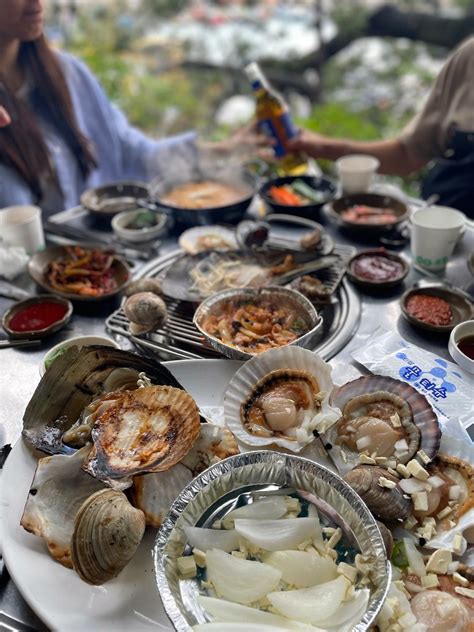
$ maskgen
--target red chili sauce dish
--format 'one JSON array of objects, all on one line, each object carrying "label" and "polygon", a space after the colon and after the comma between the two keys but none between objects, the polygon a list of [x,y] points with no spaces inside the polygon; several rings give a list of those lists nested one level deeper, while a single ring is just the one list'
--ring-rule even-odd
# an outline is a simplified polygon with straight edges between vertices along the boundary
[{"label": "red chili sauce dish", "polygon": [[44,302],[36,303],[26,306],[18,310],[8,321],[8,327],[15,332],[22,332],[37,331],[45,329],[64,318],[68,310],[66,305],[56,302],[45,300]]},{"label": "red chili sauce dish", "polygon": [[392,281],[404,275],[405,269],[402,263],[383,254],[372,253],[358,256],[351,262],[351,272],[357,277],[369,282],[383,282]]},{"label": "red chili sauce dish", "polygon": [[456,342],[456,345],[461,352],[465,355],[472,360],[474,360],[474,335],[467,335]]},{"label": "red chili sauce dish", "polygon": [[450,304],[445,300],[439,297],[426,294],[418,293],[409,297],[406,303],[406,310],[411,316],[428,324],[436,326],[446,326],[451,323],[453,316]]}]

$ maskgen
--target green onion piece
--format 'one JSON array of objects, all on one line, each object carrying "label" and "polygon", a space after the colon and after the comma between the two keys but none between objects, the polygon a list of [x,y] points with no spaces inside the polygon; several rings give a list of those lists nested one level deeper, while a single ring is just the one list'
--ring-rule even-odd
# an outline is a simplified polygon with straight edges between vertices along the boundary
[{"label": "green onion piece", "polygon": [[392,563],[399,568],[405,568],[409,566],[408,558],[407,557],[403,540],[399,540],[401,541],[396,542],[393,548],[391,559]]},{"label": "green onion piece", "polygon": [[316,190],[311,187],[301,180],[295,180],[291,186],[294,191],[299,194],[303,196],[312,202],[317,203],[321,203],[326,197],[324,193]]}]

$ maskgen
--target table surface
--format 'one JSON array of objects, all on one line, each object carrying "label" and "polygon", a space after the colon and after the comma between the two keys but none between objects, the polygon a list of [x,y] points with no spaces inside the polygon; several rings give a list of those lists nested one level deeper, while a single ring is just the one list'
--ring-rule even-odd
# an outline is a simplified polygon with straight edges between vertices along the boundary
[{"label": "table surface", "polygon": [[[468,222],[466,232],[458,243],[442,277],[427,275],[413,268],[402,285],[388,291],[375,293],[360,292],[362,304],[361,316],[358,328],[350,343],[330,361],[336,383],[338,374],[350,379],[351,373],[360,374],[351,358],[351,353],[380,327],[398,332],[408,341],[448,359],[447,336],[425,333],[416,329],[401,316],[399,302],[401,294],[416,283],[421,284],[444,281],[460,288],[474,298],[474,280],[467,266],[468,257],[474,252],[474,223]],[[66,328],[49,338],[39,348],[23,349],[8,348],[0,350],[1,367],[0,374],[0,445],[15,443],[20,436],[23,412],[39,381],[39,367],[44,354],[54,345],[72,336],[106,334],[104,320],[109,313],[118,306],[116,302],[97,306],[92,313],[89,306],[84,313],[76,309],[70,323]],[[45,629],[21,597],[0,563],[0,628],[13,629]],[[354,245],[361,250],[378,244],[358,241],[341,233],[323,212],[318,219],[337,242]],[[25,274],[15,280],[15,284],[32,293],[36,292],[34,285]],[[163,240],[159,253],[163,255],[176,248],[176,237],[170,237]],[[114,336],[124,350],[134,348],[127,338]],[[4,312],[14,301],[0,297],[0,313]],[[406,258],[411,259],[408,246],[401,251]],[[135,262],[133,269],[136,273],[142,264]]]}]

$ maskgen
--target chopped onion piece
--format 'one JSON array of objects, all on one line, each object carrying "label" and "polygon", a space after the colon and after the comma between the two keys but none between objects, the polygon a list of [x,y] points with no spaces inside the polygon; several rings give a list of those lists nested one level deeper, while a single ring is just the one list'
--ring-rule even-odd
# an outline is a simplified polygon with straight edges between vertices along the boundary
[{"label": "chopped onion piece", "polygon": [[453,485],[449,487],[449,499],[452,500],[458,500],[460,496],[461,492],[461,489],[459,485]]},{"label": "chopped onion piece", "polygon": [[318,532],[319,521],[313,518],[299,518],[297,519],[267,520],[256,521],[239,519],[235,520],[235,529],[240,535],[253,544],[265,550],[272,551],[279,551],[289,549],[295,549],[304,541],[308,539],[312,539]]},{"label": "chopped onion piece", "polygon": [[233,529],[225,530],[198,528],[200,527],[185,526],[184,531],[186,535],[187,541],[193,548],[197,548],[202,551],[206,551],[210,549],[219,549],[228,552],[239,548],[239,534]]},{"label": "chopped onion piece", "polygon": [[364,436],[356,441],[356,446],[359,451],[363,450],[368,447],[371,443],[371,438],[366,436]]},{"label": "chopped onion piece", "polygon": [[319,622],[326,620],[330,617],[338,610],[347,590],[348,582],[344,577],[341,576],[336,579],[313,587],[296,590],[281,592],[270,592],[267,597],[275,609],[281,614],[286,617],[307,623],[319,624]]},{"label": "chopped onion piece", "polygon": [[445,481],[440,477],[436,475],[433,475],[428,478],[426,482],[432,486],[434,488],[438,488],[444,485]]},{"label": "chopped onion piece", "polygon": [[396,442],[395,442],[394,446],[396,451],[407,451],[409,446],[406,440],[407,439],[401,439]]},{"label": "chopped onion piece", "polygon": [[257,609],[220,599],[199,595],[198,600],[205,611],[217,620],[228,623],[235,622],[240,622],[246,625],[246,632],[250,629],[249,624],[251,624],[254,631],[255,625],[262,624],[276,626],[280,629],[297,630],[303,630],[315,632],[320,629],[309,625]]},{"label": "chopped onion piece", "polygon": [[355,594],[354,598],[341,604],[338,609],[329,619],[319,622],[320,626],[324,628],[335,628],[340,629],[341,626],[348,626],[350,630],[359,623],[367,608],[370,595],[370,590],[366,588],[360,590]]},{"label": "chopped onion piece", "polygon": [[403,540],[405,547],[405,551],[408,562],[409,565],[414,574],[421,578],[422,577],[426,576],[426,570],[424,562],[421,553],[417,550],[416,546],[412,540],[408,538],[404,538]]},{"label": "chopped onion piece", "polygon": [[398,484],[403,491],[408,494],[412,494],[426,490],[426,484],[423,482],[415,478],[410,478],[406,479],[401,479]]},{"label": "chopped onion piece", "polygon": [[277,519],[282,517],[287,511],[287,505],[284,496],[270,496],[256,501],[250,504],[239,507],[230,512],[226,517],[225,520],[234,520],[238,518],[243,518],[255,520],[268,519]]},{"label": "chopped onion piece", "polygon": [[216,549],[212,549],[207,552],[206,561],[207,577],[214,587],[218,595],[235,602],[246,604],[258,601],[277,587],[281,578],[281,572],[266,564],[254,561],[245,560]]},{"label": "chopped onion piece", "polygon": [[[193,626],[193,632],[249,632],[249,624],[245,622],[238,623],[232,622],[223,623],[221,622],[214,622],[210,623],[200,624]],[[270,625],[258,623],[252,623],[251,632],[280,632],[285,629],[296,629],[307,630],[310,632],[327,632],[320,628],[316,628],[311,626],[307,626],[299,628],[284,628],[281,626]]]},{"label": "chopped onion piece", "polygon": [[263,561],[268,564],[281,571],[283,581],[300,588],[312,586],[330,581],[337,578],[337,566],[333,560],[312,552],[290,550],[286,551],[277,551],[264,555]]}]

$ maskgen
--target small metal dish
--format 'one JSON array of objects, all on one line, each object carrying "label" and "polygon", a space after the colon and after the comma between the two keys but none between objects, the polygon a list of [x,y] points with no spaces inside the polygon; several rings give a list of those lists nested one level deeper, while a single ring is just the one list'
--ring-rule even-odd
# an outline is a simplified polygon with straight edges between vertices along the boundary
[{"label": "small metal dish", "polygon": [[[409,207],[400,200],[390,196],[386,195],[371,193],[360,193],[358,194],[345,195],[334,200],[328,207],[329,214],[339,225],[352,233],[366,236],[379,237],[385,233],[392,230],[403,222],[408,219],[410,212]],[[343,212],[355,205],[365,205],[370,207],[383,208],[387,208],[396,214],[397,219],[391,222],[380,224],[357,223],[346,220],[342,216]]]},{"label": "small metal dish", "polygon": [[221,291],[203,301],[199,306],[194,314],[193,323],[211,346],[224,355],[235,360],[247,360],[255,356],[255,355],[223,342],[218,338],[209,334],[203,327],[203,320],[213,314],[219,313],[224,306],[230,302],[245,300],[256,302],[271,299],[276,305],[289,307],[301,316],[307,323],[308,331],[289,344],[306,348],[310,347],[323,326],[323,320],[309,300],[296,290],[274,286],[269,286],[264,288],[241,288]]},{"label": "small metal dish", "polygon": [[[401,283],[406,277],[410,269],[408,262],[403,258],[395,253],[380,248],[378,249],[370,249],[359,252],[350,259],[347,264],[346,272],[351,281],[364,288],[369,289],[373,289],[377,288],[382,289],[393,287]],[[376,256],[399,263],[402,267],[400,274],[393,278],[382,280],[374,280],[357,275],[352,266],[358,259],[367,256]]]},{"label": "small metal dish", "polygon": [[[95,302],[104,300],[116,295],[122,291],[127,284],[130,278],[130,271],[128,265],[120,258],[115,255],[112,267],[113,274],[118,286],[113,290],[100,296],[87,296],[70,292],[64,292],[51,286],[47,278],[47,272],[49,264],[56,259],[67,254],[67,246],[51,246],[31,257],[28,264],[28,271],[33,280],[41,287],[47,291],[62,297],[76,302],[80,301]],[[82,246],[85,248],[92,248],[95,250],[103,250],[103,247],[89,246]]]},{"label": "small metal dish", "polygon": [[[286,176],[272,179],[267,181],[260,189],[259,193],[266,206],[270,208],[273,213],[290,214],[309,219],[315,219],[324,205],[334,198],[336,191],[336,185],[330,180],[323,177],[301,175],[303,176]],[[299,206],[284,205],[276,202],[272,197],[270,192],[271,186],[278,186],[290,185],[297,180],[301,180],[312,189],[316,192],[320,192],[322,195],[321,201]]]},{"label": "small metal dish", "polygon": [[341,527],[344,539],[349,545],[374,559],[370,600],[367,609],[352,631],[361,632],[368,630],[379,612],[386,597],[391,582],[391,566],[387,559],[381,534],[373,517],[365,504],[346,482],[323,466],[304,458],[270,451],[253,451],[228,458],[210,467],[192,481],[176,499],[158,533],[153,550],[156,580],[164,607],[177,632],[190,632],[194,625],[207,622],[207,616],[197,599],[200,590],[199,579],[181,580],[178,573],[177,560],[183,553],[187,545],[183,526],[210,527],[215,520],[224,518],[240,502],[248,502],[247,498],[253,494],[292,494],[316,506],[323,524]]},{"label": "small metal dish", "polygon": [[80,198],[81,205],[93,214],[99,217],[111,217],[121,212],[134,210],[138,208],[137,200],[144,200],[148,199],[149,193],[147,185],[142,182],[129,181],[131,182],[125,182],[113,183],[85,191]]},{"label": "small metal dish", "polygon": [[[428,331],[440,333],[448,333],[461,322],[471,319],[473,315],[473,305],[461,292],[445,287],[436,285],[417,288],[413,288],[406,291],[402,296],[400,300],[402,314],[409,322],[415,326]],[[452,311],[452,321],[447,325],[434,325],[423,321],[411,315],[407,309],[407,302],[413,295],[426,295],[438,297],[448,302]]]},{"label": "small metal dish", "polygon": [[[38,340],[48,336],[60,330],[70,321],[73,311],[73,306],[70,301],[65,298],[48,294],[42,294],[20,301],[11,306],[2,316],[2,327],[11,339],[21,339]],[[46,302],[56,303],[65,307],[66,311],[63,317],[45,328],[38,330],[21,331],[21,332],[11,329],[9,324],[14,315],[23,309],[29,306]]]}]

